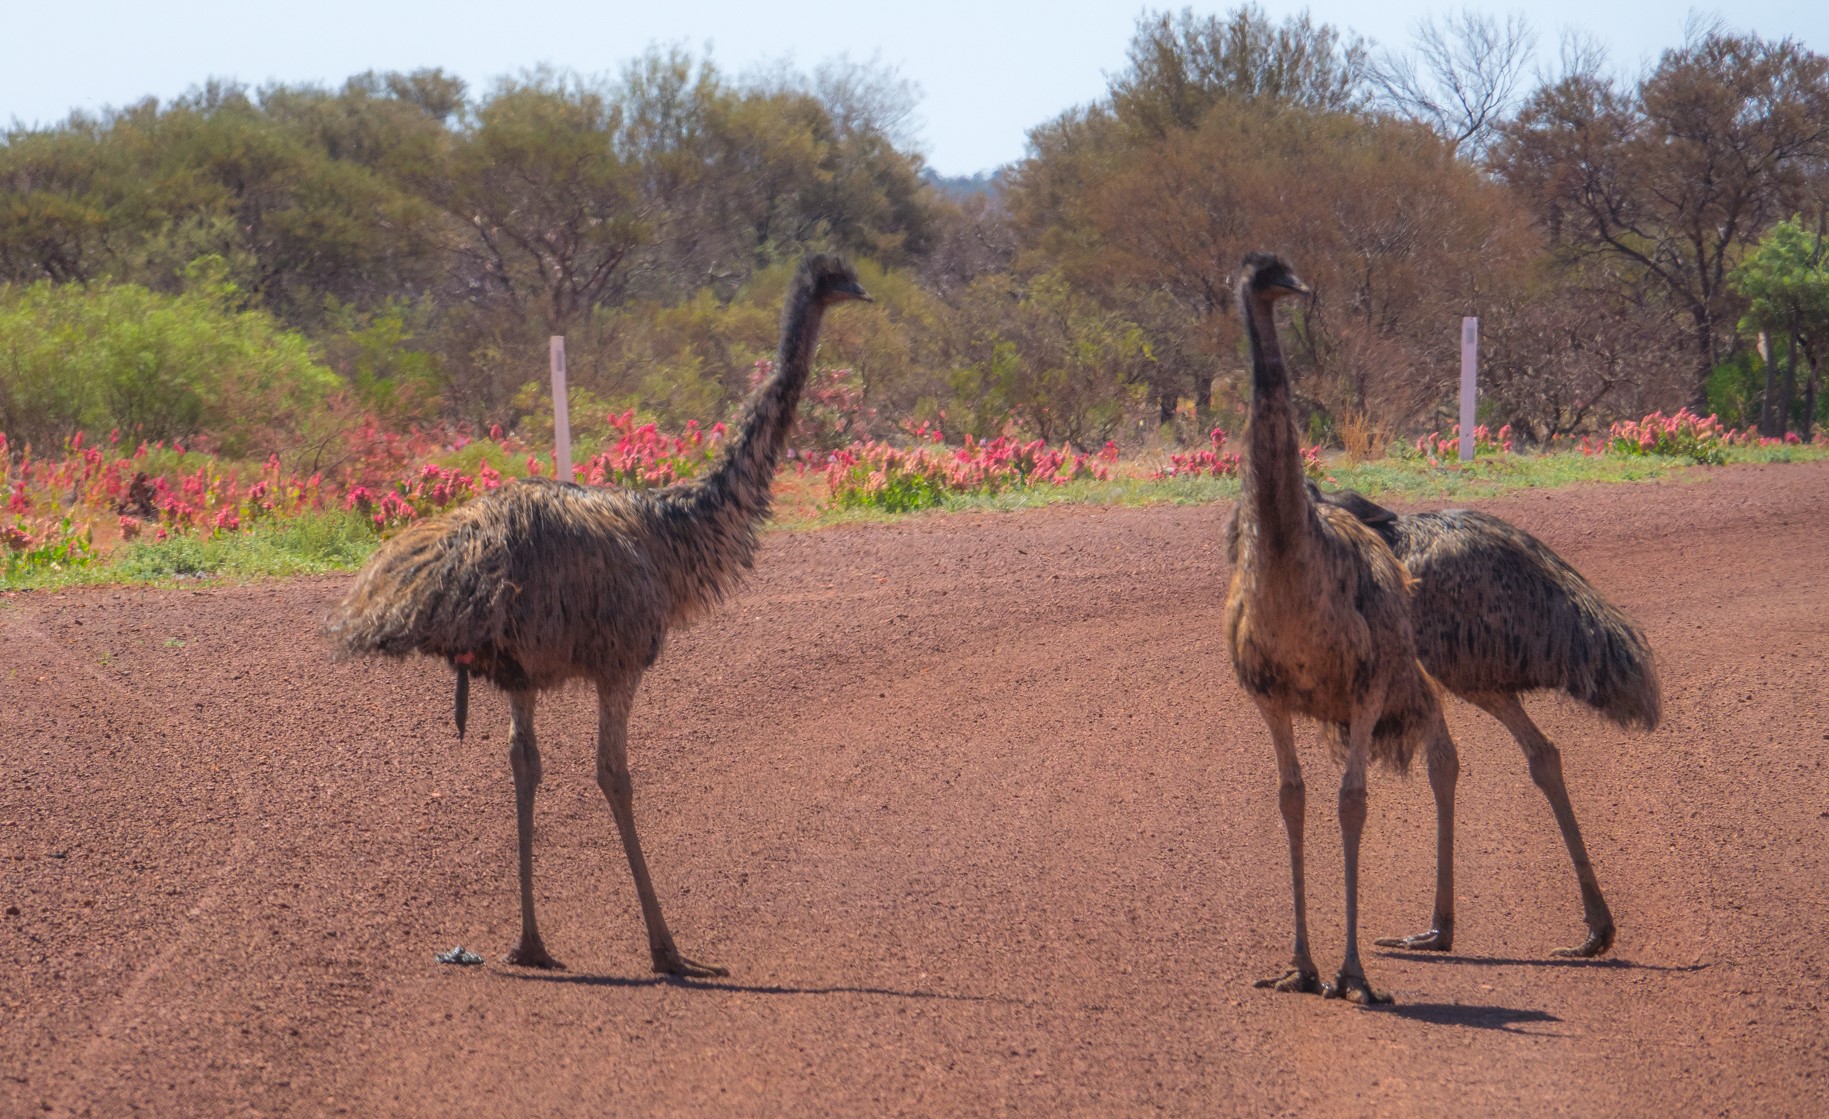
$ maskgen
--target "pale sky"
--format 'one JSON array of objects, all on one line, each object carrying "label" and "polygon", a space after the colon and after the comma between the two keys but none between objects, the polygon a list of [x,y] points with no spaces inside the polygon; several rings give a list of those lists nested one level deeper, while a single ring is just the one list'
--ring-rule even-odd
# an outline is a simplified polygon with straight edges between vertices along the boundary
[{"label": "pale sky", "polygon": [[[494,78],[545,62],[586,74],[610,74],[654,42],[710,51],[720,69],[735,74],[788,56],[804,69],[829,56],[879,57],[921,87],[918,135],[932,167],[945,174],[970,174],[1021,157],[1028,128],[1103,93],[1106,75],[1122,67],[1127,41],[1143,4],[1058,0],[1054,3],[936,0],[826,0],[793,6],[748,0],[480,3],[475,0],[322,0],[276,4],[253,0],[195,0],[181,5],[95,0],[68,10],[36,0],[0,0],[0,122],[51,123],[77,108],[95,110],[152,95],[167,99],[210,77],[334,85],[361,71],[443,67],[482,89]],[[1537,0],[1529,5],[1543,61],[1553,62],[1559,28],[1579,26],[1608,46],[1616,67],[1631,74],[1681,39],[1689,6],[1652,0]],[[1307,7],[1316,19],[1354,30],[1384,44],[1404,43],[1418,18],[1453,6],[1421,0],[1319,0],[1306,4],[1263,0],[1273,18]],[[1816,51],[1829,53],[1829,0],[1741,0],[1723,11],[1730,27],[1773,38],[1791,35]],[[1500,13],[1526,5],[1476,1],[1472,7]],[[1232,3],[1195,3],[1197,11],[1226,11]]]}]

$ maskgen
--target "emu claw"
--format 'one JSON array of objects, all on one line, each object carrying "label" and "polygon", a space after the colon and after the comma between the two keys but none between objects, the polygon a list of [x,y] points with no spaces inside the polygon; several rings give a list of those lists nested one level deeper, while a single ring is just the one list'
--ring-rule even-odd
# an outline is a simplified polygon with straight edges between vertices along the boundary
[{"label": "emu claw", "polygon": [[1615,936],[1615,927],[1609,922],[1600,929],[1591,931],[1589,936],[1583,944],[1577,947],[1556,949],[1552,953],[1553,957],[1566,958],[1593,958],[1603,955],[1609,951],[1613,944]]},{"label": "emu claw", "polygon": [[1319,979],[1317,972],[1296,967],[1290,967],[1281,977],[1272,977],[1256,980],[1253,985],[1256,988],[1265,988],[1287,993],[1322,993],[1325,989]]},{"label": "emu claw", "polygon": [[1450,951],[1452,944],[1453,935],[1451,927],[1444,927],[1439,924],[1427,932],[1408,936],[1376,938],[1375,944],[1381,947],[1396,948],[1414,951]]},{"label": "emu claw", "polygon": [[1323,994],[1326,999],[1340,999],[1362,1006],[1390,1004],[1393,1000],[1390,996],[1377,994],[1369,985],[1365,977],[1341,972],[1333,983],[1324,988]]},{"label": "emu claw", "polygon": [[687,978],[712,978],[729,976],[729,970],[723,966],[695,961],[674,952],[667,955],[655,955],[653,962],[653,970],[658,973]]}]

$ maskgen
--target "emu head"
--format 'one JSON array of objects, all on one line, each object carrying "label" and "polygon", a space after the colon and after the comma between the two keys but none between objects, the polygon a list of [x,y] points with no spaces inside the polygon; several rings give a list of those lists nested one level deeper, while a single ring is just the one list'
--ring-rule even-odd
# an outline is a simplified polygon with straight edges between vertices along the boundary
[{"label": "emu head", "polygon": [[1254,252],[1245,257],[1241,286],[1242,292],[1251,296],[1269,301],[1295,295],[1311,295],[1312,291],[1297,275],[1288,263],[1274,253]]},{"label": "emu head", "polygon": [[873,301],[857,280],[855,270],[840,257],[822,254],[808,256],[800,266],[798,281],[810,286],[812,298],[823,307],[850,300]]}]

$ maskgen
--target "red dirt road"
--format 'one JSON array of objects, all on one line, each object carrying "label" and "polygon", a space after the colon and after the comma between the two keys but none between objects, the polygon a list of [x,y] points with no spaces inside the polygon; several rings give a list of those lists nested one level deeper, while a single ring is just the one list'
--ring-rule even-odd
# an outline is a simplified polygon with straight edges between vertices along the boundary
[{"label": "red dirt road", "polygon": [[[1575,882],[1546,806],[1500,726],[1458,701],[1448,714],[1463,755],[1457,951],[1446,959],[1369,951],[1371,979],[1399,1002],[1378,1012],[1250,988],[1285,961],[1290,930],[1286,863],[1268,735],[1232,679],[1221,635],[1220,508],[1060,509],[770,536],[754,580],[718,617],[677,638],[647,681],[631,732],[638,816],[670,921],[685,953],[731,966],[730,980],[683,984],[653,979],[629,875],[591,771],[592,704],[575,691],[545,701],[536,872],[546,944],[571,970],[533,973],[499,963],[517,929],[505,703],[481,688],[465,745],[449,730],[450,674],[436,664],[329,664],[315,622],[345,581],[13,596],[0,612],[0,1115],[1227,1115],[1822,1115],[1829,1092],[1829,664],[1829,464],[1717,470],[1691,483],[1578,489],[1485,503],[1543,537],[1645,625],[1663,663],[1667,721],[1653,736],[1624,733],[1547,698],[1531,707],[1563,749],[1573,797],[1621,931],[1614,958],[1590,964],[1546,958],[1582,935]],[[1365,852],[1364,932],[1416,932],[1430,903],[1432,814],[1426,780],[1374,774]],[[1338,965],[1342,913],[1332,765],[1307,731],[1311,912],[1322,971]],[[460,942],[490,958],[485,968],[441,967],[432,955]]]}]

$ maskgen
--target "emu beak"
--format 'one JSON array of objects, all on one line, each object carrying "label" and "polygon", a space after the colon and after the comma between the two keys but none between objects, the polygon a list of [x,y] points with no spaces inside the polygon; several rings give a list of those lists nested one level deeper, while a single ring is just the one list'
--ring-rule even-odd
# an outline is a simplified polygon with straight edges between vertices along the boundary
[{"label": "emu beak", "polygon": [[847,297],[869,303],[874,301],[870,295],[855,280],[848,280],[834,285],[832,291]]}]

